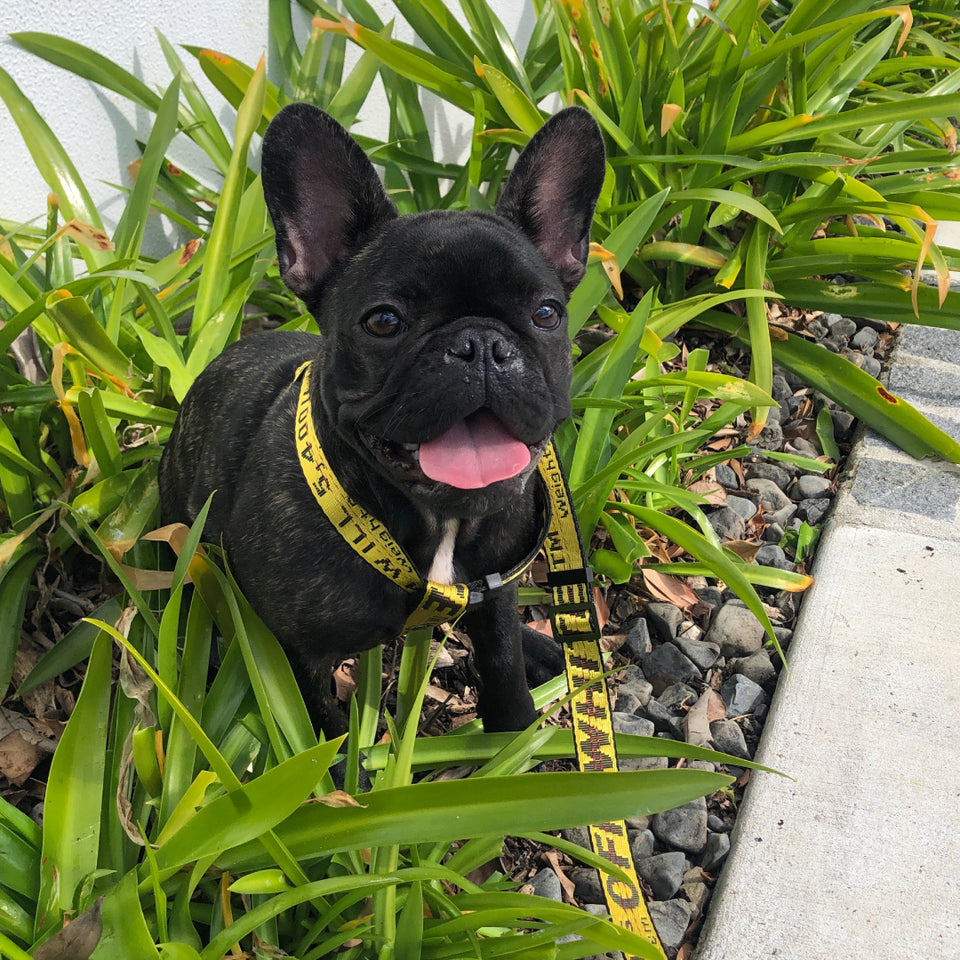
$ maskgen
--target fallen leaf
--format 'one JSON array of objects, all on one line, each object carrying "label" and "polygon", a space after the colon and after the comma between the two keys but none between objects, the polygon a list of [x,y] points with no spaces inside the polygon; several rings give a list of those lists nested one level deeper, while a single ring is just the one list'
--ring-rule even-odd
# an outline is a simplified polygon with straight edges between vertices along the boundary
[{"label": "fallen leaf", "polygon": [[526,625],[527,626],[547,636],[552,637],[553,635],[552,626],[549,619],[529,621]]},{"label": "fallen leaf", "polygon": [[594,603],[597,610],[599,624],[601,631],[605,626],[609,619],[609,609],[604,596],[599,587],[594,587],[593,592]]},{"label": "fallen leaf", "polygon": [[723,542],[723,547],[734,553],[742,560],[746,563],[752,563],[756,556],[762,544],[743,540],[731,540]]},{"label": "fallen leaf", "polygon": [[351,795],[342,790],[336,790],[330,793],[316,799],[316,802],[332,808],[346,808],[350,807],[365,808],[365,805],[361,804]]},{"label": "fallen leaf", "polygon": [[425,689],[426,696],[433,701],[442,704],[449,713],[454,714],[460,714],[474,710],[472,705],[466,703],[459,697],[455,694],[432,684],[428,684]]},{"label": "fallen leaf", "polygon": [[704,498],[707,503],[714,505],[725,505],[727,496],[725,491],[715,479],[703,478],[687,486],[687,490]]},{"label": "fallen leaf", "polygon": [[673,604],[688,612],[699,600],[697,594],[688,586],[677,578],[646,568],[641,568],[645,585],[655,599],[665,601]]},{"label": "fallen leaf", "polygon": [[0,739],[0,773],[17,786],[21,786],[29,777],[40,761],[41,755],[36,744],[29,742],[20,730],[15,730]]},{"label": "fallen leaf", "polygon": [[170,589],[173,584],[174,571],[156,570],[146,569],[134,567],[121,563],[120,568],[129,579],[133,586],[140,591],[146,591]]},{"label": "fallen leaf", "polygon": [[103,930],[101,908],[104,897],[102,895],[85,911],[68,923],[54,936],[32,951],[33,960],[88,960],[99,944]]},{"label": "fallen leaf", "polygon": [[554,870],[559,880],[564,893],[566,902],[576,905],[575,892],[575,885],[566,875],[559,863],[559,855],[557,851],[552,849],[548,849],[543,852],[542,856],[550,865]]},{"label": "fallen leaf", "polygon": [[338,699],[345,702],[350,700],[356,692],[357,688],[357,681],[354,674],[355,661],[348,660],[341,663],[334,672],[334,680],[336,691],[336,695]]}]

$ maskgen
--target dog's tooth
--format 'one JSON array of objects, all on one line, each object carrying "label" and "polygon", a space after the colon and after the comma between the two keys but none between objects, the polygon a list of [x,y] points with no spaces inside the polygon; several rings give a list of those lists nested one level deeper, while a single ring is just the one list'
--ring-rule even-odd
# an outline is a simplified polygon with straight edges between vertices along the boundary
[{"label": "dog's tooth", "polygon": [[404,450],[411,453],[415,452],[419,450],[419,444],[415,443],[404,443],[402,445]]}]

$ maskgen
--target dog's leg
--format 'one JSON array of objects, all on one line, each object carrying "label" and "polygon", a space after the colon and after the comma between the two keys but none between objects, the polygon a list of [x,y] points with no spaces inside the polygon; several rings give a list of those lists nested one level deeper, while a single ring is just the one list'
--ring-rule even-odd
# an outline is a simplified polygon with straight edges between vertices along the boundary
[{"label": "dog's leg", "polygon": [[349,732],[347,717],[336,696],[333,685],[333,667],[339,658],[335,656],[300,656],[297,651],[289,649],[287,651],[294,673],[300,680],[299,684],[304,701],[315,731],[322,731],[328,741]]},{"label": "dog's leg", "polygon": [[476,664],[482,685],[479,702],[479,712],[486,731],[521,730],[534,721],[537,715],[526,681],[523,649],[518,612],[517,585],[509,585],[487,595],[480,609],[464,616],[463,624],[473,643]]}]

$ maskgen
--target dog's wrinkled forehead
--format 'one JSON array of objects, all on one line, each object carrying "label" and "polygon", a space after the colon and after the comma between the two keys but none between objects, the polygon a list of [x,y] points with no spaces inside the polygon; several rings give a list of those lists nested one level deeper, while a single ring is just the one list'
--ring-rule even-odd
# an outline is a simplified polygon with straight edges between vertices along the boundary
[{"label": "dog's wrinkled forehead", "polygon": [[362,288],[366,302],[419,303],[444,299],[460,312],[483,313],[483,307],[545,299],[565,300],[563,285],[551,265],[529,239],[516,227],[496,215],[479,212],[432,211],[393,220],[384,226],[379,235],[353,258],[342,279],[358,293]]}]

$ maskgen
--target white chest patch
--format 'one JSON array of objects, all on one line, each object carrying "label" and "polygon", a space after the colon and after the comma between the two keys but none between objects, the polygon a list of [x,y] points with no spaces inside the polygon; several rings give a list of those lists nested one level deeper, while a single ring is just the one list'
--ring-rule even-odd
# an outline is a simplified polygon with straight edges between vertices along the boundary
[{"label": "white chest patch", "polygon": [[445,520],[443,535],[427,575],[428,579],[436,583],[448,585],[454,583],[454,548],[460,522],[458,518]]}]

